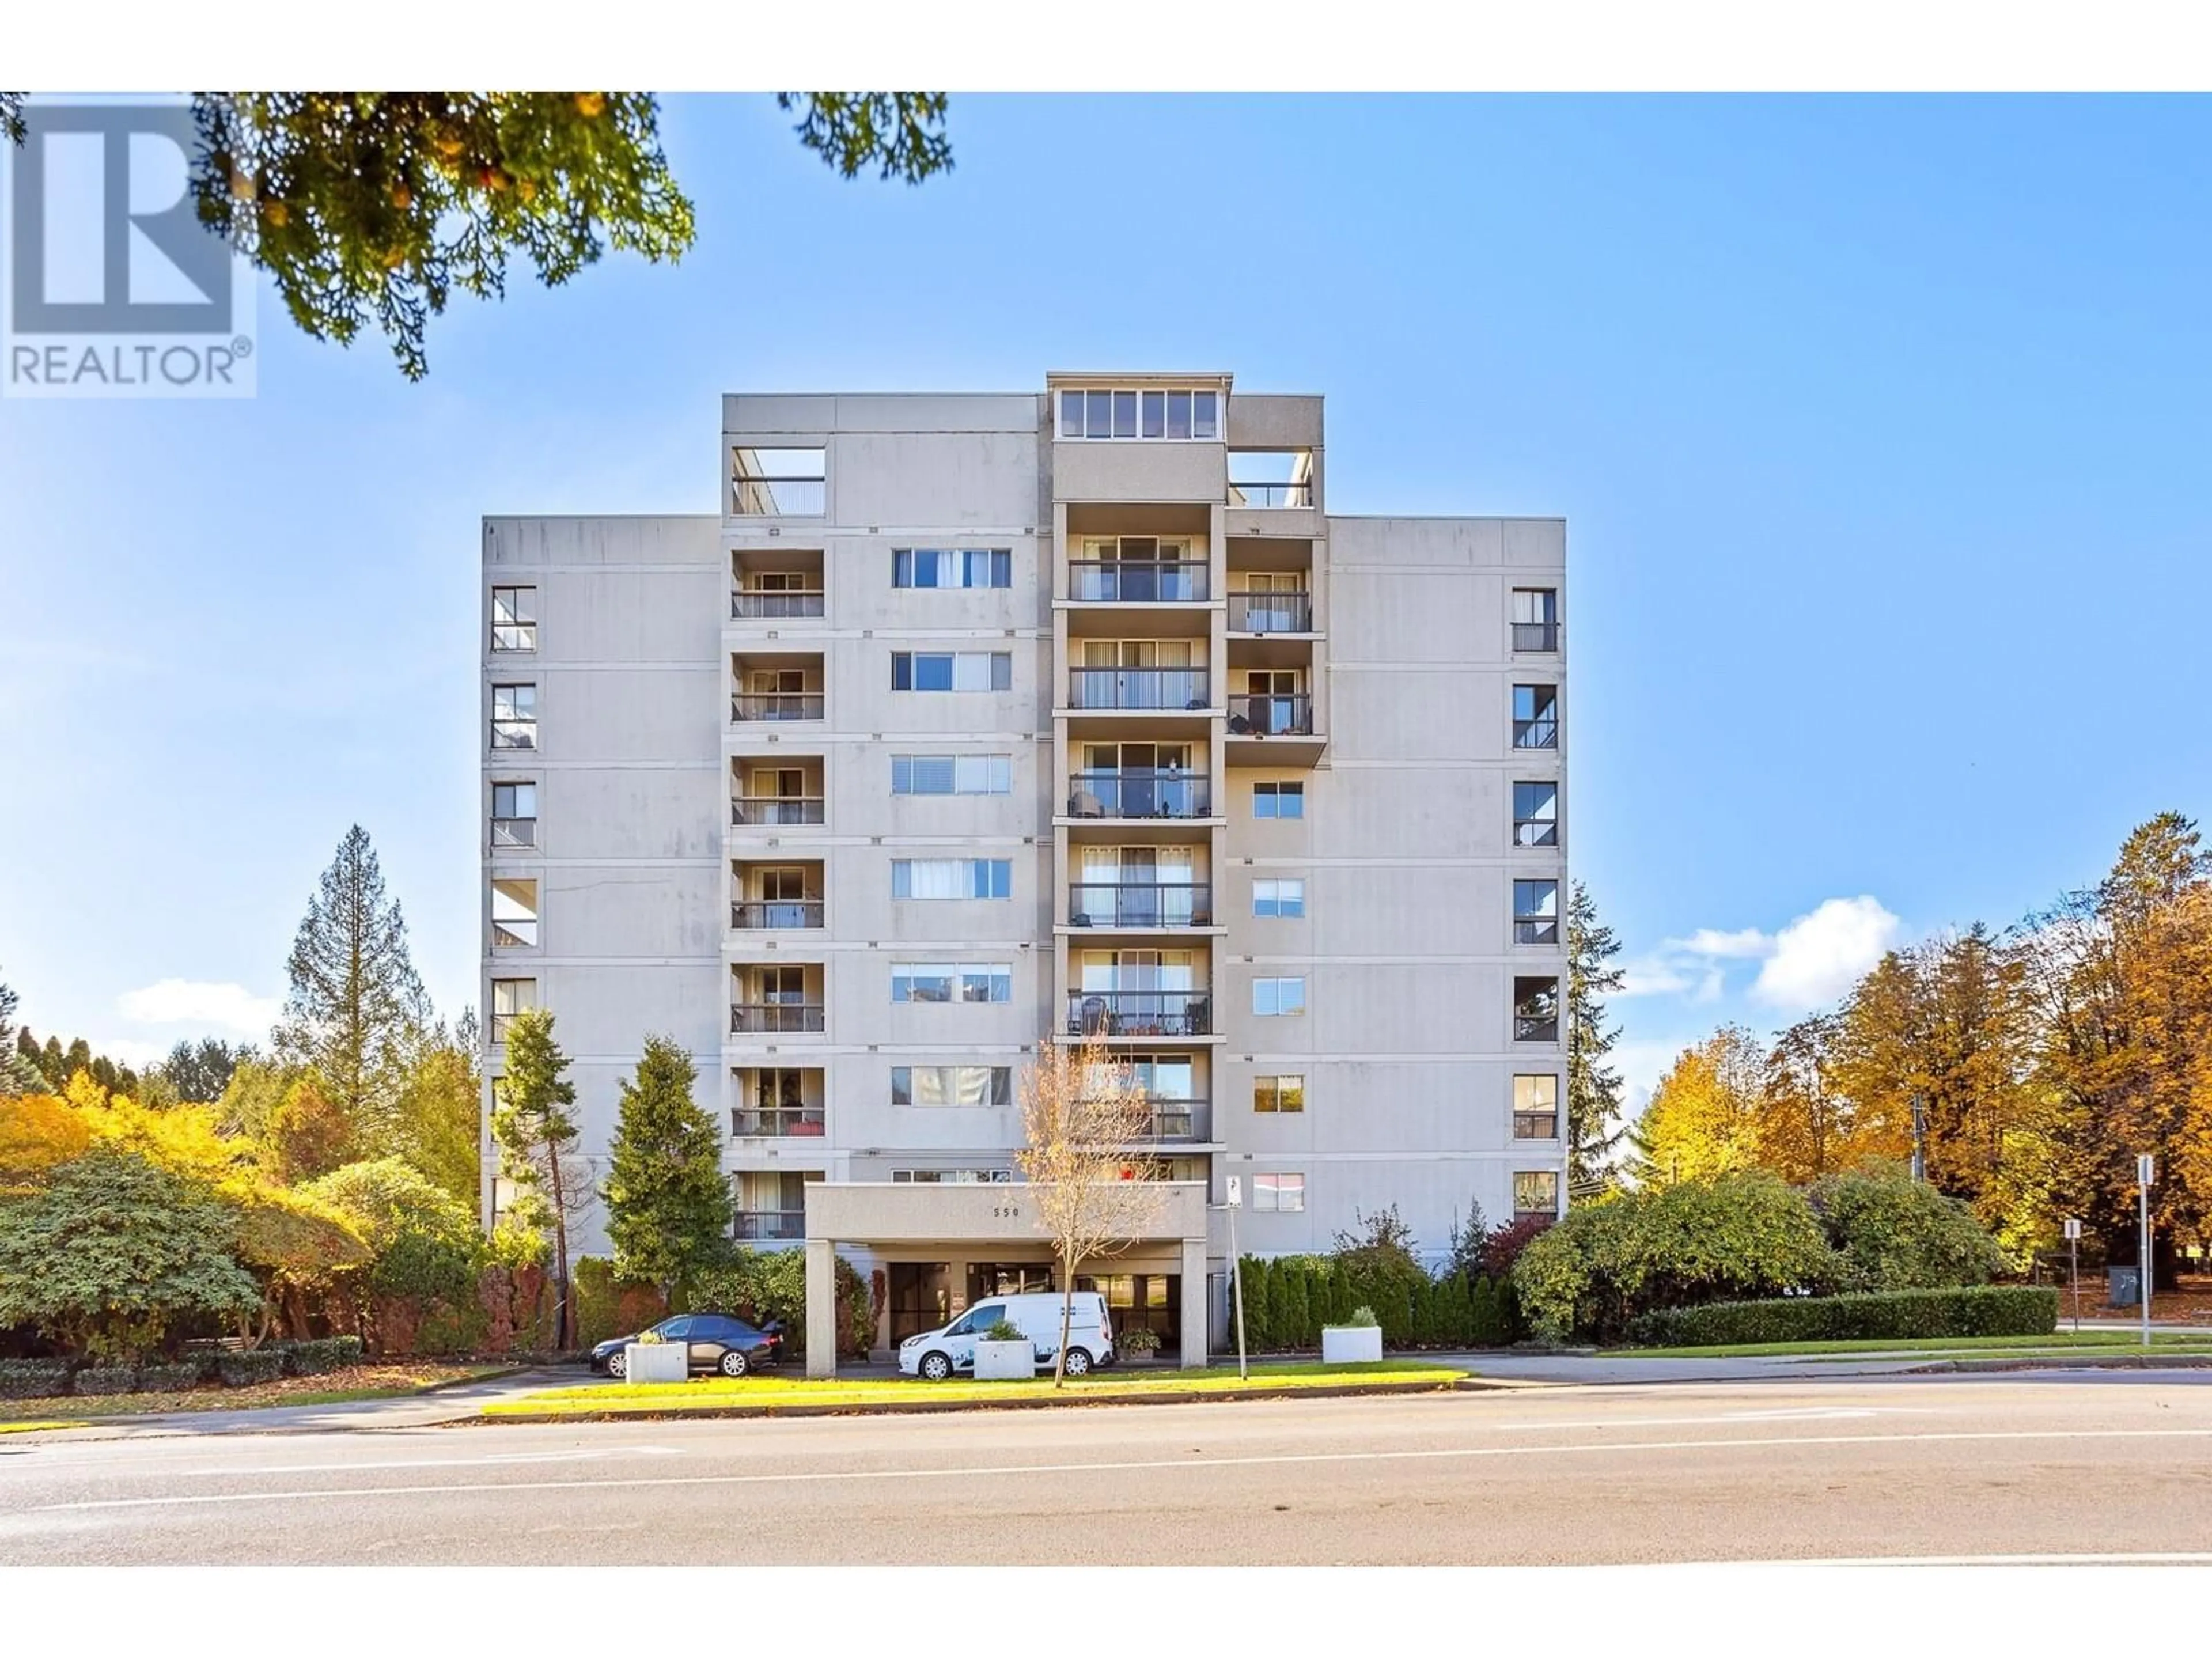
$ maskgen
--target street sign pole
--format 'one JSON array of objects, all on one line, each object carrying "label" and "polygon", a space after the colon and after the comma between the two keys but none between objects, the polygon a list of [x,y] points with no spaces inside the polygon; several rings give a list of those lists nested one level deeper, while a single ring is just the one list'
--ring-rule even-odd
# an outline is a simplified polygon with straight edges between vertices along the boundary
[{"label": "street sign pole", "polygon": [[2154,1155],[2144,1153],[2138,1157],[2139,1218],[2140,1235],[2139,1247],[2142,1345],[2147,1349],[2151,1346],[2152,1244],[2148,1194],[2154,1174]]},{"label": "street sign pole", "polygon": [[1226,1182],[1226,1207],[1228,1213],[1233,1299],[1237,1345],[1240,1381],[1249,1380],[1243,1301],[1242,1294],[1241,1257],[1237,1245],[1236,1224],[1237,1214],[1241,1206],[1242,1188],[1241,1176],[1228,1176]]},{"label": "street sign pole", "polygon": [[2080,1308],[2078,1258],[2078,1245],[2082,1224],[2078,1218],[2069,1218],[2064,1221],[2064,1235],[2069,1248],[2069,1275],[2073,1307],[2073,1334],[2078,1337],[2080,1328]]}]

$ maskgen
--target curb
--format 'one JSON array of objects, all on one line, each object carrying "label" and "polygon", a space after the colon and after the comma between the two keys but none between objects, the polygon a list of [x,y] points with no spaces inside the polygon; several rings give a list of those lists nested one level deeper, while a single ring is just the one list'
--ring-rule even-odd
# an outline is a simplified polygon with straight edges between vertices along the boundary
[{"label": "curb", "polygon": [[2212,1354],[2159,1356],[2154,1351],[2148,1354],[2059,1356],[2035,1358],[1960,1358],[1918,1366],[1894,1374],[1911,1376],[1949,1372],[1990,1372],[2124,1369],[2153,1370],[2212,1369]]},{"label": "curb", "polygon": [[524,1413],[507,1412],[479,1416],[482,1423],[538,1425],[576,1422],[892,1415],[999,1410],[1065,1409],[1273,1400],[1443,1394],[1499,1389],[1511,1385],[1468,1376],[1455,1382],[1423,1382],[1276,1388],[1232,1391],[1188,1389],[1116,1395],[1017,1396],[988,1400],[929,1399],[839,1403],[774,1402],[656,1410],[652,1408]]}]

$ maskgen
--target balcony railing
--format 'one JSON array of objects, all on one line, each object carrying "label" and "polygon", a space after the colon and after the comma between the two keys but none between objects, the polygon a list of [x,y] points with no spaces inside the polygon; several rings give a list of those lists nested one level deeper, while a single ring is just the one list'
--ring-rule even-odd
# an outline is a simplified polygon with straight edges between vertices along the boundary
[{"label": "balcony railing", "polygon": [[1558,1138],[1558,1117],[1555,1112],[1516,1112],[1513,1115],[1513,1135],[1516,1139],[1553,1139]]},{"label": "balcony railing", "polygon": [[1071,775],[1067,817],[1074,817],[1195,819],[1211,816],[1209,780],[1206,776],[1158,770],[1126,769],[1120,770],[1085,770]]},{"label": "balcony railing", "polygon": [[534,817],[524,818],[495,818],[490,821],[491,843],[495,849],[520,848],[535,848],[536,843],[535,834],[537,821]]},{"label": "balcony railing", "polygon": [[535,750],[538,727],[536,720],[495,719],[491,725],[491,748],[496,750]]},{"label": "balcony railing", "polygon": [[1555,622],[1514,622],[1512,625],[1512,649],[1516,652],[1553,652],[1559,649],[1559,624]]},{"label": "balcony railing", "polygon": [[1310,507],[1313,504],[1312,485],[1310,481],[1264,483],[1229,481],[1229,506],[1258,507]]},{"label": "balcony railing", "polygon": [[1208,592],[1208,566],[1205,561],[1123,562],[1118,561],[1070,560],[1068,564],[1070,599],[1079,602],[1106,603],[1188,603],[1206,601]]},{"label": "balcony railing", "polygon": [[817,1033],[825,1030],[825,1007],[820,1003],[738,1003],[732,1006],[731,1030],[732,1034]]},{"label": "balcony railing", "polygon": [[1179,927],[1211,925],[1210,884],[1084,883],[1069,887],[1069,923],[1074,927]]},{"label": "balcony railing", "polygon": [[512,623],[494,623],[491,629],[491,649],[495,652],[533,652],[538,648],[535,622],[515,622]]},{"label": "balcony railing", "polygon": [[824,822],[824,798],[818,796],[744,796],[732,799],[732,823],[738,826],[820,825]]},{"label": "balcony railing", "polygon": [[1149,1097],[1148,1103],[1152,1115],[1146,1139],[1157,1142],[1194,1141],[1208,1139],[1207,1100]]},{"label": "balcony railing", "polygon": [[1155,710],[1205,710],[1208,706],[1208,674],[1206,669],[1078,668],[1070,672],[1069,707],[1080,709]]},{"label": "balcony railing", "polygon": [[1079,1036],[1191,1036],[1210,1035],[1210,992],[1192,990],[1080,991],[1069,994],[1067,1033]]},{"label": "balcony railing", "polygon": [[1260,634],[1310,632],[1312,625],[1311,595],[1304,592],[1257,592],[1229,595],[1227,627],[1230,632]]},{"label": "balcony railing", "polygon": [[1514,825],[1514,841],[1517,847],[1546,847],[1557,845],[1558,823],[1556,818],[1516,819]]},{"label": "balcony railing", "polygon": [[824,616],[825,594],[822,589],[738,590],[732,592],[731,616],[734,619],[772,619],[819,618]]},{"label": "balcony railing", "polygon": [[1313,730],[1312,699],[1310,694],[1286,694],[1279,695],[1231,695],[1228,699],[1228,732],[1233,735],[1275,735],[1310,734]]},{"label": "balcony railing", "polygon": [[775,1210],[739,1210],[734,1215],[734,1237],[740,1241],[795,1241],[805,1239],[805,1212],[802,1209],[795,1211]]},{"label": "balcony railing", "polygon": [[1558,742],[1558,722],[1556,715],[1527,720],[1516,720],[1513,723],[1513,746],[1517,749],[1555,749]]},{"label": "balcony railing", "polygon": [[1515,1018],[1515,1041],[1525,1042],[1557,1042],[1559,1035],[1559,1021],[1556,1014],[1542,1014],[1516,1012]]},{"label": "balcony railing", "polygon": [[823,718],[824,706],[823,694],[817,692],[736,693],[732,699],[732,718],[733,721],[773,721],[818,720]]},{"label": "balcony railing", "polygon": [[816,899],[769,901],[763,900],[735,901],[732,906],[732,927],[739,930],[819,928],[824,926],[823,901]]},{"label": "balcony railing", "polygon": [[820,1137],[825,1133],[825,1121],[823,1109],[817,1106],[763,1109],[734,1109],[732,1112],[732,1134],[743,1137]]}]

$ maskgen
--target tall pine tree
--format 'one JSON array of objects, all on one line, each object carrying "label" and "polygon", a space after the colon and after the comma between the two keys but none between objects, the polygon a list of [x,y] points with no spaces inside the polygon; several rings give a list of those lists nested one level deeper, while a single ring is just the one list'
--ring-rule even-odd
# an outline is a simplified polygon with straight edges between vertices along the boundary
[{"label": "tall pine tree", "polygon": [[1619,1027],[1607,1024],[1604,994],[1621,989],[1624,974],[1611,963],[1621,948],[1611,927],[1601,924],[1584,883],[1572,883],[1568,917],[1568,1030],[1566,1085],[1570,1197],[1584,1199],[1602,1192],[1609,1182],[1608,1162],[1625,1130],[1620,1121],[1622,1106],[1622,1078],[1605,1060],[1618,1041]]},{"label": "tall pine tree", "polygon": [[577,1148],[580,1128],[571,1111],[576,1091],[565,1076],[569,1062],[553,1037],[554,1016],[544,1008],[530,1008],[516,1015],[507,1026],[504,1072],[496,1082],[492,1127],[507,1175],[525,1190],[553,1235],[552,1263],[556,1287],[556,1346],[568,1347],[573,1328],[568,1224],[590,1198],[589,1181]]},{"label": "tall pine tree", "polygon": [[657,1285],[669,1296],[720,1257],[732,1227],[732,1193],[721,1168],[721,1141],[714,1120],[692,1097],[697,1073],[692,1060],[671,1036],[648,1036],[634,1077],[621,1085],[617,1124],[611,1148],[610,1172],[602,1187],[618,1275]]},{"label": "tall pine tree", "polygon": [[5,982],[0,982],[0,1097],[12,1097],[45,1091],[45,1078],[30,1059],[21,1052],[15,1016],[19,997]]},{"label": "tall pine tree", "polygon": [[416,1036],[430,1016],[428,1000],[410,957],[405,924],[398,902],[387,896],[375,851],[367,833],[357,823],[349,830],[322,878],[296,936],[288,964],[291,989],[275,1038],[282,1059],[316,1068],[331,1102],[344,1114],[364,1154],[374,1158],[391,1152],[399,1098]]}]

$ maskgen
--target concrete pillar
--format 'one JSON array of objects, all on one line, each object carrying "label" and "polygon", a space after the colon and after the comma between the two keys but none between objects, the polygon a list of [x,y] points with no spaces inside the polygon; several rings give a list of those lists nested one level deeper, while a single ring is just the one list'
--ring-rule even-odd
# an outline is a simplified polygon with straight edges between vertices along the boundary
[{"label": "concrete pillar", "polygon": [[835,1243],[828,1239],[809,1239],[806,1243],[806,1374],[811,1377],[834,1377],[837,1372]]},{"label": "concrete pillar", "polygon": [[1206,1364],[1208,1349],[1207,1243],[1204,1237],[1182,1240],[1181,1274],[1181,1364],[1186,1368],[1200,1368]]}]

